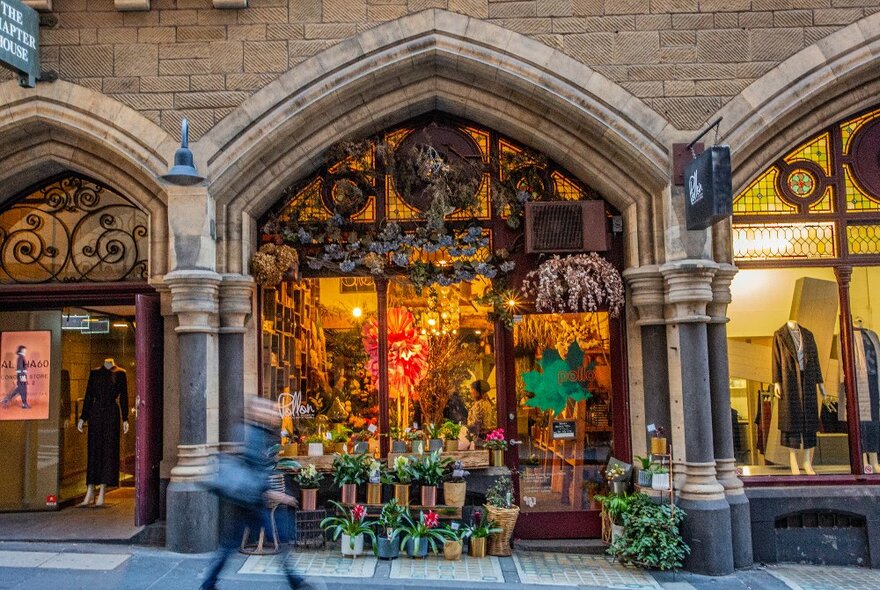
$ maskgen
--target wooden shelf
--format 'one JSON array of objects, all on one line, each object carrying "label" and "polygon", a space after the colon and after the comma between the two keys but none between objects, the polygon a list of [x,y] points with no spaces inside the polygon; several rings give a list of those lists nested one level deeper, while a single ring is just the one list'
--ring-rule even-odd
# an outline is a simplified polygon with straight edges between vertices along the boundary
[{"label": "wooden shelf", "polygon": [[[479,449],[477,450],[441,452],[441,457],[446,458],[451,458],[456,461],[461,461],[463,469],[469,469],[489,467],[489,451],[485,449]],[[396,458],[402,456],[418,458],[427,455],[427,452],[420,455],[416,453],[411,453],[389,453],[387,460],[389,467],[393,467],[394,462]]]},{"label": "wooden shelf", "polygon": [[[460,520],[462,517],[462,508],[444,505],[432,506],[411,505],[406,506],[411,515],[417,515],[422,512],[435,511],[441,520]],[[378,516],[382,510],[383,504],[360,504],[367,509],[367,516]],[[347,508],[352,508],[353,504],[341,504]]]}]

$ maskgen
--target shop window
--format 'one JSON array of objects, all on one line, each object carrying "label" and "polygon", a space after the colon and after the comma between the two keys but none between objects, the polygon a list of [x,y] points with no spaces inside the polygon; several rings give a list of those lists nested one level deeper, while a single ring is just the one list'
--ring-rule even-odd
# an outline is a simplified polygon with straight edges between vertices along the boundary
[{"label": "shop window", "polygon": [[[880,386],[879,368],[880,364],[880,310],[877,305],[877,293],[880,293],[880,268],[872,266],[854,268],[850,286],[850,303],[854,326],[853,345],[854,360],[855,404],[859,414],[859,444],[863,469],[865,473],[880,473]],[[841,408],[841,414],[845,415],[846,409],[845,403]]]},{"label": "shop window", "polygon": [[0,210],[0,283],[99,282],[128,281],[145,281],[148,275],[148,258],[149,236],[147,215],[130,201],[113,190],[81,176],[69,175],[47,184]]},{"label": "shop window", "polygon": [[516,438],[522,441],[519,452],[522,511],[527,512],[564,512],[597,508],[594,496],[607,492],[602,472],[610,456],[612,440],[612,394],[608,313],[601,312],[581,314],[533,314],[523,316],[514,327],[514,348],[518,405]]}]

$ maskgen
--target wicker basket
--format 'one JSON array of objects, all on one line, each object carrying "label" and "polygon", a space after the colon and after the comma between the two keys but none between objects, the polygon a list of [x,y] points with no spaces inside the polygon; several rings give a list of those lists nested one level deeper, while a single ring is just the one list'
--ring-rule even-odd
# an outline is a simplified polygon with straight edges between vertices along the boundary
[{"label": "wicker basket", "polygon": [[512,554],[510,542],[519,513],[519,507],[514,507],[507,509],[484,505],[489,520],[496,523],[498,527],[502,529],[501,533],[494,534],[489,537],[488,554],[495,556],[509,556]]}]

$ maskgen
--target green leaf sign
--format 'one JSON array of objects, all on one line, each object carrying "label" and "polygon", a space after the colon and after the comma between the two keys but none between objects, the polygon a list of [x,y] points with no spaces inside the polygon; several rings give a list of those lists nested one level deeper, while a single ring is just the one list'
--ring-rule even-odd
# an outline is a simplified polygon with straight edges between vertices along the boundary
[{"label": "green leaf sign", "polygon": [[556,416],[564,410],[569,400],[576,401],[586,400],[592,397],[585,384],[588,375],[592,373],[595,366],[595,360],[584,367],[584,354],[577,342],[573,342],[569,347],[565,360],[561,357],[556,349],[548,348],[544,350],[539,364],[540,370],[534,370],[523,374],[525,391],[533,395],[524,405],[545,411],[550,409]]}]

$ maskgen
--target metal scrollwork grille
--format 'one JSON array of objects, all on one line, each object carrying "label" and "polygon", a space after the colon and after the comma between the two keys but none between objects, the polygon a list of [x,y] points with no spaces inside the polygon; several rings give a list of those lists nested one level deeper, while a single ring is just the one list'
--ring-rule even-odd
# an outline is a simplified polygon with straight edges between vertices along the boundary
[{"label": "metal scrollwork grille", "polygon": [[146,281],[148,274],[148,216],[130,201],[112,190],[83,177],[68,175],[36,190],[0,210],[0,283],[36,284],[58,282],[89,282]]}]

